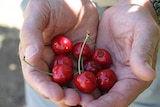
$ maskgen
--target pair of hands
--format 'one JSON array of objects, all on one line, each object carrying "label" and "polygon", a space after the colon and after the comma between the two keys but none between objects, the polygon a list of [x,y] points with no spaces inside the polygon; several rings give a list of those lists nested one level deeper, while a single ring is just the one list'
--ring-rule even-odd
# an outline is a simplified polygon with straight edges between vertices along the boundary
[{"label": "pair of hands", "polygon": [[[45,98],[50,100],[58,105],[62,107],[67,107],[74,106],[78,104],[82,105],[84,107],[125,107],[129,105],[133,100],[151,84],[151,82],[155,77],[154,69],[156,61],[157,48],[158,46],[159,34],[158,27],[151,13],[145,7],[137,5],[131,5],[125,2],[125,0],[118,3],[114,6],[108,9],[104,12],[100,22],[97,10],[94,4],[89,0],[31,0],[28,5],[25,12],[24,17],[24,23],[21,32],[20,36],[20,40],[19,50],[21,59],[25,56],[27,61],[41,69],[46,71],[50,71],[48,66],[51,62],[55,55],[51,48],[51,41],[53,37],[57,35],[62,34],[68,35],[73,43],[84,40],[86,34],[86,30],[89,30],[91,33],[92,40],[95,40],[98,48],[102,48],[106,49],[111,53],[113,60],[113,64],[112,68],[115,72],[118,77],[118,81],[108,93],[104,95],[100,96],[98,89],[92,94],[87,94],[78,92],[73,89],[69,88],[63,89],[57,84],[52,81],[50,77],[44,74],[40,73],[36,71],[31,67],[26,64],[21,60],[23,74],[25,79],[29,85],[41,95]],[[89,44],[92,49],[94,48],[93,44]]]}]

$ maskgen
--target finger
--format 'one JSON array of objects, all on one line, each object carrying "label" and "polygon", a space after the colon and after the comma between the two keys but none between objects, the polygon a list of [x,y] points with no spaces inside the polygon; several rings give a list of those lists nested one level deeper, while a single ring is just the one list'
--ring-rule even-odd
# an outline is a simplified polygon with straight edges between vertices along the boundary
[{"label": "finger", "polygon": [[[159,32],[158,28],[154,26],[151,26],[143,29],[149,29],[148,31],[146,30],[140,29],[141,31],[138,30],[138,32],[134,39],[133,43],[132,48],[130,59],[131,67],[136,76],[143,80],[148,81],[150,81],[154,79],[155,77],[155,73],[153,68],[152,67],[153,64],[155,63],[153,59],[157,58],[157,56],[155,56],[155,54],[157,51],[158,42],[159,38]],[[147,32],[142,32],[145,31]]]},{"label": "finger", "polygon": [[[70,106],[66,106],[64,103],[60,103],[58,102],[62,102],[64,98],[64,93],[62,88],[57,84],[52,81],[51,82],[51,77],[47,75],[40,73],[39,72],[34,70],[31,66],[26,65],[23,60],[21,60],[23,73],[25,79],[30,86],[43,97],[47,99],[48,99],[54,103],[58,105],[64,105],[60,107],[68,107]],[[35,66],[40,69],[47,72],[48,70],[48,66],[46,66],[46,62],[42,62],[40,61],[33,66]],[[24,53],[20,52],[20,56],[23,56],[23,54]],[[42,65],[39,67],[37,66]]]},{"label": "finger", "polygon": [[23,51],[24,55],[29,62],[33,62],[40,59],[41,54],[42,56],[42,52],[44,45],[43,47],[43,42],[41,36],[42,36],[40,32],[39,31],[35,31],[25,28],[27,29],[24,29],[21,33],[21,42],[23,49]]},{"label": "finger", "polygon": [[80,99],[79,92],[78,94],[76,90],[75,92],[75,90],[70,88],[66,88],[64,91],[65,95],[64,101],[66,105],[73,106],[75,106],[79,104],[80,103]]},{"label": "finger", "polygon": [[[94,98],[92,94],[80,93],[81,99],[80,105],[83,107],[87,107],[87,104],[94,100]],[[96,106],[99,107],[101,106]]]},{"label": "finger", "polygon": [[45,46],[43,50],[42,58],[40,58],[44,61],[45,61],[49,68],[52,68],[52,63],[55,57],[55,54],[52,49],[51,46]]},{"label": "finger", "polygon": [[[52,81],[50,76],[47,75],[42,73],[35,70],[30,66],[23,62],[22,61],[23,74],[25,79],[30,86],[37,92],[42,96],[45,98],[50,100],[54,102],[58,102],[62,100],[64,97],[64,92],[62,88],[56,83]],[[49,71],[48,66],[42,61],[40,61],[37,63],[33,65],[40,68],[39,69],[46,71],[46,72]]]},{"label": "finger", "polygon": [[59,107],[71,107],[67,105],[66,106],[64,99],[62,100],[61,101],[56,103]]},{"label": "finger", "polygon": [[[39,10],[35,7],[37,7],[41,8],[40,3],[36,4],[32,1],[30,1],[29,4],[26,9],[24,17],[24,23],[22,29],[20,33],[20,37],[22,48],[23,48],[24,54],[26,58],[29,62],[31,61],[35,61],[39,59],[42,54],[43,47],[44,47],[42,35],[42,30],[43,30],[45,25],[44,22],[45,24],[45,19],[44,19],[39,15],[41,15]],[[39,6],[36,6],[37,5]]]},{"label": "finger", "polygon": [[147,87],[148,87],[149,83],[145,82],[147,83],[134,79],[133,80],[131,79],[123,79],[125,80],[121,80],[115,84],[113,88],[107,93],[96,100],[91,101],[87,106],[83,106],[86,107],[128,107],[131,102]]}]

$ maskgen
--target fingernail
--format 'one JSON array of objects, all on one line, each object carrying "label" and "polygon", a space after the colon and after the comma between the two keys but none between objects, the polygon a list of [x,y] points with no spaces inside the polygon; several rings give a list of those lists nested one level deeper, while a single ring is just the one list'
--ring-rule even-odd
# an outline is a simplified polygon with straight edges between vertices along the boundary
[{"label": "fingernail", "polygon": [[156,72],[155,74],[154,70],[149,63],[145,63],[145,66],[149,69],[145,71],[149,71],[147,72],[146,73],[146,79],[144,80],[149,81],[151,81],[155,79],[156,75]]},{"label": "fingernail", "polygon": [[150,64],[146,62],[145,65],[148,69],[151,69],[149,70],[154,72],[153,69]]},{"label": "fingernail", "polygon": [[26,59],[32,59],[38,52],[38,48],[35,46],[31,45],[27,47],[25,51],[25,55]]}]

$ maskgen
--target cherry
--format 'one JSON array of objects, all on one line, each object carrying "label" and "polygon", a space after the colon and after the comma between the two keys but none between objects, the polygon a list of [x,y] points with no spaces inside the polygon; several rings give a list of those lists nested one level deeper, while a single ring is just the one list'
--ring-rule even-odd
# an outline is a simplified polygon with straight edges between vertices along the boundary
[{"label": "cherry", "polygon": [[61,35],[54,37],[52,41],[52,47],[55,53],[58,54],[67,54],[71,52],[72,50],[72,43],[68,37],[64,35]]},{"label": "cherry", "polygon": [[[73,56],[76,57],[74,58],[78,60],[82,46],[83,43],[81,42],[76,43],[73,47],[73,51],[72,49]],[[83,48],[82,55],[84,61],[88,60],[89,58],[90,60],[91,55],[91,51],[89,46],[86,44],[85,44]]]},{"label": "cherry", "polygon": [[[47,72],[42,70],[27,62],[24,56],[24,61],[31,66],[36,70],[47,75],[51,76],[53,81],[60,85],[60,86],[64,86],[68,84],[74,79],[74,81],[73,81],[76,87],[82,92],[86,93],[90,93],[94,91],[97,87],[97,86],[103,91],[107,91],[111,89],[116,82],[117,78],[113,70],[109,69],[105,69],[110,67],[112,63],[112,59],[110,53],[107,51],[103,49],[96,49],[92,55],[90,48],[86,43],[91,33],[87,32],[85,40],[83,42],[79,42],[74,45],[72,50],[72,43],[68,37],[64,35],[60,35],[53,38],[52,45],[53,51],[57,54],[54,59],[51,65],[52,67],[52,72]],[[74,76],[73,66],[73,62],[72,60],[68,55],[71,51],[73,55],[77,61],[78,69],[77,68],[78,75],[75,76],[75,79]]]},{"label": "cherry", "polygon": [[70,67],[66,65],[62,64],[57,64],[57,65],[53,67],[52,72],[53,76],[52,74],[52,80],[62,86],[67,84],[72,81],[74,74],[73,69]]},{"label": "cherry", "polygon": [[99,64],[98,62],[97,64],[97,62],[93,60],[88,60],[90,61],[86,61],[84,64],[84,70],[93,72],[96,76],[97,72],[101,70],[102,68]]},{"label": "cherry", "polygon": [[104,68],[109,68],[112,63],[112,61],[111,54],[107,51],[103,49],[99,48],[100,49],[97,49],[93,52],[92,59],[97,62]]},{"label": "cherry", "polygon": [[69,56],[62,54],[58,55],[57,55],[53,61],[52,66],[53,67],[57,65],[58,64],[64,64],[70,66],[72,68],[73,68],[73,64],[72,60]]},{"label": "cherry", "polygon": [[104,69],[100,71],[99,71],[96,76],[97,80],[97,83],[99,88],[104,91],[108,91],[112,88],[115,83],[116,83],[117,79],[116,75],[113,70],[109,69]]},{"label": "cherry", "polygon": [[96,78],[94,74],[92,72],[88,71],[83,71],[82,73],[77,75],[74,80],[74,83],[77,88],[82,92],[87,93],[89,93],[95,90],[97,85]]}]

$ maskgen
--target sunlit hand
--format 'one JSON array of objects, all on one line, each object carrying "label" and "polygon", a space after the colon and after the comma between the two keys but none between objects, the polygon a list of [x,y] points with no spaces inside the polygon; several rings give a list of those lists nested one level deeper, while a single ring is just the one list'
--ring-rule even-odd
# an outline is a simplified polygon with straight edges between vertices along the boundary
[{"label": "sunlit hand", "polygon": [[[74,44],[79,41],[83,41],[86,35],[86,30],[90,30],[92,40],[96,40],[95,39],[97,33],[98,21],[98,13],[93,3],[89,0],[31,0],[28,5],[25,12],[24,17],[24,23],[21,31],[20,38],[20,60],[25,56],[27,61],[31,64],[45,71],[49,71],[49,66],[54,57],[54,53],[51,48],[51,41],[54,36],[61,34],[67,35],[71,40]],[[76,105],[80,103],[81,99],[79,93],[73,89],[67,88],[63,90],[58,84],[54,83],[48,75],[43,74],[36,71],[30,66],[26,64],[21,60],[22,65],[22,69],[24,77],[28,84],[41,95],[45,98],[50,100],[62,107],[68,107]],[[89,46],[93,49],[95,47],[92,45]]]},{"label": "sunlit hand", "polygon": [[114,6],[106,10],[103,15],[100,23],[99,28],[97,39],[97,48],[103,48],[107,50],[111,53],[113,60],[113,64],[112,68],[115,72],[118,77],[118,81],[108,93],[102,96],[97,99],[90,102],[86,107],[126,107],[143,91],[150,85],[152,80],[155,78],[155,74],[154,70],[157,56],[157,49],[159,38],[159,32],[157,24],[150,12],[143,6],[126,3],[123,0]]}]

